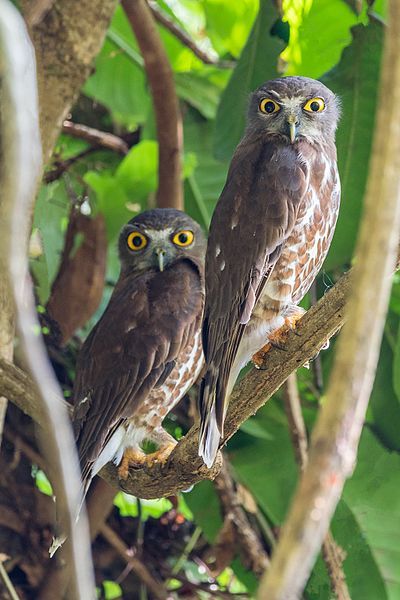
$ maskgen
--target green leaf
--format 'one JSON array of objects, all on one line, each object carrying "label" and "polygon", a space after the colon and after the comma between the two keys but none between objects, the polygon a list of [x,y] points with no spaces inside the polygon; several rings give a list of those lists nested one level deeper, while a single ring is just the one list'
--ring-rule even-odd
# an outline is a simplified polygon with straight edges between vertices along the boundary
[{"label": "green leaf", "polygon": [[[400,324],[399,326],[397,336],[396,344],[394,352],[393,367],[393,385],[398,401],[400,402]],[[397,439],[399,439],[399,433],[400,429],[397,429]],[[399,441],[399,445],[398,449],[400,450],[400,439]],[[399,413],[400,411],[400,404],[399,405]]]},{"label": "green leaf", "polygon": [[255,18],[257,13],[258,5],[257,0],[241,0],[241,2],[233,2],[230,0],[205,0],[204,7],[206,18],[206,29],[215,49],[222,55],[229,53],[235,57],[239,56],[248,37]]},{"label": "green leaf", "polygon": [[342,58],[338,66],[323,78],[324,83],[338,95],[342,103],[342,115],[337,137],[338,163],[342,186],[342,202],[338,223],[333,242],[324,268],[331,269],[350,262],[357,234],[368,171],[379,84],[380,63],[383,39],[383,28],[380,23],[373,21],[366,27],[359,25],[352,30],[353,42],[343,53]]},{"label": "green leaf", "polygon": [[[351,598],[377,599],[382,600],[387,598],[383,579],[370,546],[366,543],[364,533],[348,504],[341,499],[337,507],[331,528],[335,541],[346,554],[343,567]],[[327,575],[326,567],[320,555],[314,568],[306,589],[307,600],[331,600],[332,596],[329,579]],[[368,573],[367,578],[359,575],[363,573]]]},{"label": "green leaf", "polygon": [[53,490],[50,482],[45,473],[40,469],[36,468],[32,468],[32,474],[35,479],[35,483],[38,489],[44,494],[48,496],[53,496]]},{"label": "green leaf", "polygon": [[277,65],[278,57],[283,48],[283,42],[269,33],[279,17],[278,13],[273,3],[266,0],[262,0],[259,13],[240,58],[229,82],[222,95],[217,114],[217,121],[215,134],[214,151],[216,157],[223,159],[230,158],[244,131],[247,100],[248,94],[267,80],[277,76]]},{"label": "green leaf", "polygon": [[70,209],[70,200],[66,191],[64,181],[60,180],[41,187],[35,206],[33,227],[38,229],[43,247],[43,254],[39,257],[31,261],[30,265],[33,273],[36,285],[36,292],[41,303],[46,304],[50,291],[51,285],[58,271],[61,255],[64,245],[65,229]]},{"label": "green leaf", "polygon": [[[157,519],[172,508],[172,503],[163,497],[162,499],[152,500],[148,500],[140,499],[140,505],[141,509],[140,513],[142,521],[146,521],[150,517]],[[138,498],[123,492],[119,492],[114,499],[114,505],[118,507],[121,516],[125,517],[129,516],[134,518],[139,516]]]},{"label": "green leaf", "polygon": [[[366,596],[353,591],[352,598],[374,598],[396,600],[400,599],[400,497],[399,493],[400,485],[400,458],[398,454],[386,451],[377,441],[371,432],[364,430],[360,443],[357,466],[352,478],[348,481],[344,489],[343,498],[350,508],[362,531],[363,538],[370,549],[386,589],[386,594],[379,593],[376,580],[368,566],[362,567],[354,577],[358,576],[358,584],[362,585],[360,573],[368,573],[366,580],[371,587]],[[350,547],[349,553],[353,551]]]},{"label": "green leaf", "polygon": [[266,433],[268,439],[252,437],[238,433],[231,441],[228,446],[229,456],[238,478],[251,492],[264,512],[273,523],[278,525],[282,523],[288,507],[297,480],[298,472],[284,414],[280,405],[276,399],[271,399],[253,418]]},{"label": "green leaf", "polygon": [[361,15],[357,15],[347,2],[340,0],[315,0],[311,2],[301,2],[302,6],[297,8],[296,18],[300,18],[300,24],[293,39],[289,41],[288,51],[283,53],[283,59],[290,61],[285,75],[306,75],[313,78],[318,78],[337,64],[343,49],[351,43],[351,27],[361,22],[366,22],[366,3],[363,3],[363,10]]},{"label": "green leaf", "polygon": [[212,154],[213,132],[213,125],[203,119],[193,111],[189,111],[184,122],[184,128],[185,150],[195,153],[197,165],[185,184],[185,207],[189,214],[207,229],[217,200],[224,185],[228,166],[228,161],[222,162],[214,158]]},{"label": "green leaf", "polygon": [[202,481],[193,488],[190,492],[185,495],[185,501],[193,514],[195,523],[200,526],[209,544],[214,542],[223,523],[220,511],[219,501],[212,482],[208,481]]},{"label": "green leaf", "polygon": [[113,581],[108,580],[104,580],[102,583],[104,594],[105,600],[116,600],[123,597],[123,594],[122,589],[119,584]]},{"label": "green leaf", "polygon": [[386,334],[382,342],[375,380],[370,400],[370,408],[373,418],[373,427],[375,432],[381,441],[388,449],[400,451],[400,396],[396,394],[394,386],[398,383],[399,355],[399,343],[398,338],[395,353],[389,343]]}]

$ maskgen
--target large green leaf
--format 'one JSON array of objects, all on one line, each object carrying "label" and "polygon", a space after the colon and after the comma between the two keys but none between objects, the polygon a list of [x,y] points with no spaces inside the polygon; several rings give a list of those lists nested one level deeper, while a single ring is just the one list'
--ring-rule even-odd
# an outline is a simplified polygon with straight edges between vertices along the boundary
[{"label": "large green leaf", "polygon": [[338,66],[323,78],[324,83],[338,95],[342,103],[342,116],[337,137],[338,161],[342,185],[342,205],[332,246],[325,264],[325,268],[334,268],[349,262],[352,255],[359,225],[363,198],[367,179],[378,92],[380,62],[383,39],[383,27],[379,22],[373,21],[366,27],[361,24],[353,29],[353,42],[343,53],[342,58]]},{"label": "large green leaf", "polygon": [[[362,598],[398,600],[400,596],[400,460],[399,454],[387,452],[377,441],[371,432],[364,431],[361,440],[356,470],[344,489],[343,498],[350,508],[362,531],[364,541],[369,547],[379,570],[386,589],[386,595],[372,594],[366,596],[354,594],[353,598]],[[367,580],[372,585],[371,569],[364,567],[362,572],[358,571],[358,580],[363,579],[363,572],[368,574]]]},{"label": "large green leaf", "polygon": [[289,50],[282,55],[290,61],[285,74],[290,75],[305,75],[309,77],[318,78],[337,64],[343,49],[351,43],[351,27],[361,22],[365,22],[366,16],[366,3],[362,3],[364,9],[361,15],[357,15],[347,2],[343,0],[315,0],[311,2],[298,2],[293,8],[293,4],[286,10],[292,10],[300,21],[300,25],[293,40],[289,41]]},{"label": "large green leaf", "polygon": [[234,57],[238,57],[246,41],[257,12],[258,6],[257,0],[242,0],[239,2],[233,2],[230,0],[205,0],[204,5],[206,20],[207,31],[215,49],[222,55],[228,52]]},{"label": "large green leaf", "polygon": [[277,63],[279,55],[283,48],[283,42],[271,34],[271,29],[278,19],[279,15],[273,3],[268,0],[262,0],[259,13],[240,58],[229,82],[222,95],[218,109],[215,135],[214,150],[215,156],[222,159],[230,158],[244,131],[246,109],[248,94],[265,81],[277,76]]},{"label": "large green leaf", "polygon": [[382,342],[375,380],[370,401],[370,408],[373,419],[373,424],[374,430],[384,445],[389,449],[400,451],[400,407],[399,396],[397,396],[394,387],[396,380],[396,376],[399,366],[397,361],[399,357],[389,343],[389,338],[385,335]]},{"label": "large green leaf", "polygon": [[228,165],[228,161],[220,161],[214,158],[212,152],[213,130],[213,124],[204,120],[193,111],[187,113],[184,124],[185,151],[195,152],[197,163],[193,173],[185,182],[185,208],[191,216],[201,223],[204,229],[208,229],[212,213],[225,182]]}]

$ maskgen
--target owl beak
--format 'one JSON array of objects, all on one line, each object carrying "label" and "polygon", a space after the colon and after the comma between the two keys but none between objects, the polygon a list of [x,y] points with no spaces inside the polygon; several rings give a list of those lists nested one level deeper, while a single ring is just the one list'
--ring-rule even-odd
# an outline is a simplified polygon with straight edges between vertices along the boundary
[{"label": "owl beak", "polygon": [[157,253],[158,264],[160,272],[162,272],[164,269],[164,264],[165,250],[161,248],[157,248],[155,251],[156,255]]},{"label": "owl beak", "polygon": [[290,140],[292,144],[296,141],[297,131],[299,123],[296,117],[292,115],[288,117],[287,122],[289,133]]}]

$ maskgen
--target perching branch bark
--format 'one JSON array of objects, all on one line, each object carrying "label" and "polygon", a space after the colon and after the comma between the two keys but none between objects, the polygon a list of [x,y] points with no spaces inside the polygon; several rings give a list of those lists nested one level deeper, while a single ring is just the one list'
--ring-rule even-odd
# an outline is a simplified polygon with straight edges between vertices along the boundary
[{"label": "perching branch bark", "polygon": [[389,1],[389,22],[386,34],[377,120],[365,202],[365,210],[356,250],[356,265],[351,277],[352,291],[346,311],[346,323],[339,340],[326,398],[312,436],[309,461],[301,479],[269,569],[259,587],[259,598],[274,600],[300,597],[341,494],[345,481],[352,473],[356,459],[357,449],[375,373],[391,285],[390,274],[395,261],[400,227],[400,4],[395,0]]},{"label": "perching branch bark", "polygon": [[145,0],[122,0],[122,5],[129,20],[141,51],[144,61],[145,69],[152,95],[155,115],[159,148],[158,187],[156,195],[156,205],[161,208],[170,207],[183,209],[183,189],[181,177],[181,167],[183,136],[182,124],[178,100],[176,93],[172,70],[162,42],[157,30],[150,8]]},{"label": "perching branch bark", "polygon": [[[67,412],[59,399],[60,393],[53,373],[49,365],[43,343],[37,330],[40,326],[37,320],[34,299],[28,271],[28,245],[31,223],[31,215],[42,165],[42,151],[39,132],[39,113],[36,82],[36,68],[33,49],[21,16],[9,0],[0,0],[1,107],[1,201],[2,213],[0,243],[0,254],[4,262],[7,281],[12,294],[19,337],[19,347],[33,380],[33,386],[37,393],[37,405],[41,406],[46,428],[46,435],[42,437],[42,444],[45,448],[63,523],[71,532],[79,499],[80,482],[78,462],[73,449],[74,442]],[[73,593],[78,597],[92,599],[94,592],[94,583],[91,566],[89,540],[82,525],[77,527],[67,548]]]},{"label": "perching branch bark", "polygon": [[[226,424],[226,441],[236,432],[242,422],[255,413],[284,382],[291,373],[313,358],[325,343],[344,323],[344,307],[349,288],[349,274],[345,274],[339,281],[316,305],[309,310],[299,322],[295,333],[289,333],[285,351],[273,348],[266,356],[263,370],[252,369],[235,388],[228,412]],[[163,468],[158,466],[151,469],[131,469],[127,482],[119,482],[116,468],[109,463],[101,472],[102,477],[115,487],[142,498],[156,498],[172,495],[189,487],[202,479],[214,479],[220,470],[221,464],[220,456],[212,469],[208,470],[197,455],[198,429],[195,425],[180,442]],[[43,421],[36,395],[28,376],[15,366],[0,358],[0,393],[5,395],[24,412],[28,414],[37,422],[42,425]]]}]

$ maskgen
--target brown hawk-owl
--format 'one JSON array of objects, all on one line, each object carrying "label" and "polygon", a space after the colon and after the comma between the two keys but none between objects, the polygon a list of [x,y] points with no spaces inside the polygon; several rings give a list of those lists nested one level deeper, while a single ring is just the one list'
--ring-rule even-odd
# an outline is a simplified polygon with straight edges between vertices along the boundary
[{"label": "brown hawk-owl", "polygon": [[297,305],[309,289],[323,262],[331,242],[338,214],[340,198],[340,183],[336,161],[335,132],[339,117],[339,103],[334,94],[320,82],[304,77],[284,77],[266,82],[251,95],[246,131],[232,159],[226,182],[212,219],[206,258],[206,295],[203,330],[203,344],[206,363],[206,371],[200,396],[201,420],[199,454],[208,466],[212,466],[223,432],[223,426],[228,400],[239,372],[255,353],[269,341],[272,333],[295,322],[304,311]]},{"label": "brown hawk-owl", "polygon": [[[105,312],[86,340],[78,358],[74,395],[73,425],[81,464],[84,496],[94,475],[110,460],[119,465],[120,477],[126,478],[129,465],[164,461],[177,442],[162,427],[162,421],[197,378],[203,363],[201,340],[201,325],[204,297],[203,273],[204,267],[205,239],[199,225],[183,212],[172,209],[154,209],[138,215],[122,228],[119,239],[120,276]],[[160,448],[152,455],[145,455],[141,444],[146,440],[156,443]]]}]

